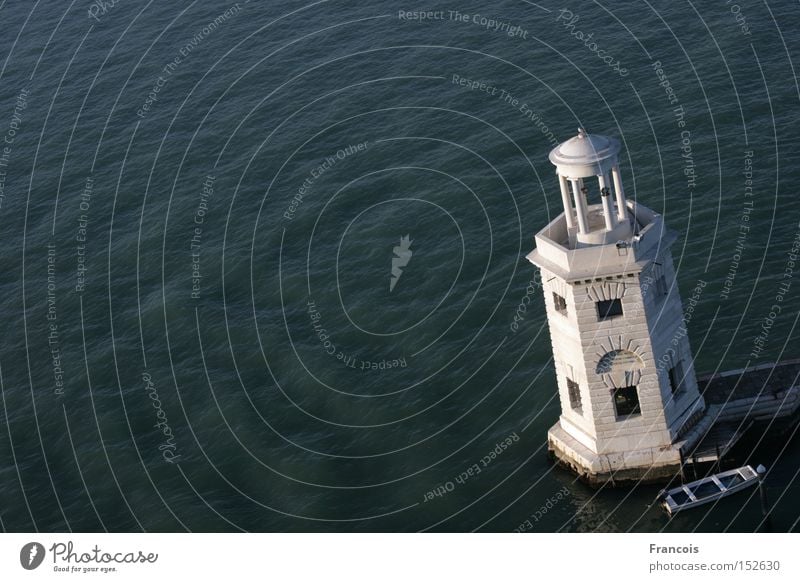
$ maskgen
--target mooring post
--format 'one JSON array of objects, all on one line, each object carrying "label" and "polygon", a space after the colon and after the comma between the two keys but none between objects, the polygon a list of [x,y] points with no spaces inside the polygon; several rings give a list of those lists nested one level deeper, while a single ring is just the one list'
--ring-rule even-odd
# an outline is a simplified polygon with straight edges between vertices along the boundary
[{"label": "mooring post", "polygon": [[768,508],[768,503],[766,489],[764,482],[767,469],[761,464],[757,467],[756,471],[758,475],[758,486],[760,494],[761,505],[764,528],[765,531],[771,531],[771,520]]}]

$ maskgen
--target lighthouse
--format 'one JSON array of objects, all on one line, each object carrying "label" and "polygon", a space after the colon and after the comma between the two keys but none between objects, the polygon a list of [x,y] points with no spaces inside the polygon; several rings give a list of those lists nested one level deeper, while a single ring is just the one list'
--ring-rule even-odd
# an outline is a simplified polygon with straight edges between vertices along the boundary
[{"label": "lighthouse", "polygon": [[657,481],[679,473],[683,457],[703,434],[699,422],[706,406],[699,392],[670,249],[677,236],[657,213],[625,195],[618,157],[621,143],[612,137],[588,134],[580,128],[577,135],[555,147],[548,157],[555,166],[563,212],[535,235],[535,249],[526,257],[540,269],[561,409],[559,420],[548,431],[548,449],[555,458],[591,484]]}]

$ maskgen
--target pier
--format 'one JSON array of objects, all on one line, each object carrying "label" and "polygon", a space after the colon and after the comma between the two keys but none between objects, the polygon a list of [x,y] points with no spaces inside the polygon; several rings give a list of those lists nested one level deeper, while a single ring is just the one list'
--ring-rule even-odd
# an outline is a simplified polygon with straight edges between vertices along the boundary
[{"label": "pier", "polygon": [[762,429],[767,436],[786,429],[796,421],[798,408],[800,408],[800,358],[779,363],[771,363],[713,374],[699,375],[697,379],[699,389],[707,404],[706,412],[699,424],[705,426],[705,435],[689,451],[683,452],[684,466],[706,463],[720,463],[736,444],[751,428]]}]

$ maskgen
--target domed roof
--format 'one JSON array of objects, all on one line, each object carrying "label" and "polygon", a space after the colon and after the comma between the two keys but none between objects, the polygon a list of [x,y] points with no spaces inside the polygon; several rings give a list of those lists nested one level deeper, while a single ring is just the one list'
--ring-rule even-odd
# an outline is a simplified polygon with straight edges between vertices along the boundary
[{"label": "domed roof", "polygon": [[573,137],[554,148],[549,155],[550,161],[557,166],[584,166],[591,165],[616,156],[620,150],[620,144],[618,140],[604,136],[587,134],[581,127],[577,136]]}]

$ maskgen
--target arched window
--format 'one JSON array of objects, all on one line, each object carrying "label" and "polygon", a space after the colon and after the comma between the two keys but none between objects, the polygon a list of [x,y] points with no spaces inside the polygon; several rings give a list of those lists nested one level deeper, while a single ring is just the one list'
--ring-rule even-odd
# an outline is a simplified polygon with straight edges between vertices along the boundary
[{"label": "arched window", "polygon": [[621,420],[641,413],[638,392],[638,388],[644,363],[640,357],[632,351],[622,349],[610,351],[603,355],[598,362],[596,369],[596,373],[601,375],[605,384],[610,387],[616,418]]}]

